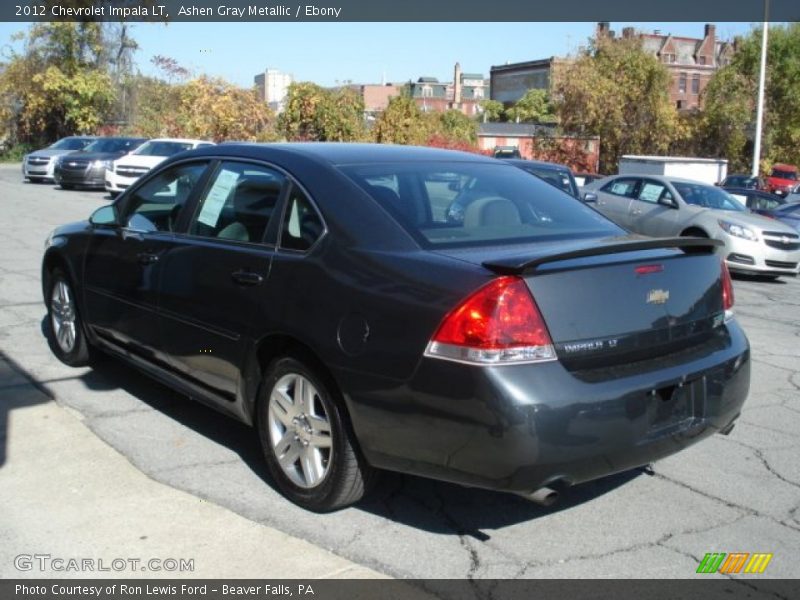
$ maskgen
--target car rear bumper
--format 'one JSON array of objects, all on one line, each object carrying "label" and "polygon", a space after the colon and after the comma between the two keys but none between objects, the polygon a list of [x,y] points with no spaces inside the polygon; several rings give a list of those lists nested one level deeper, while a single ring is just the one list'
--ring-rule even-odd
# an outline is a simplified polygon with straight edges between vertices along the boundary
[{"label": "car rear bumper", "polygon": [[734,320],[719,328],[711,340],[694,349],[661,359],[584,372],[569,372],[559,362],[486,368],[424,358],[412,380],[387,389],[376,380],[370,384],[359,378],[361,388],[345,394],[355,431],[368,462],[376,466],[483,488],[525,493],[553,484],[571,485],[641,466],[674,453],[714,433],[726,430],[739,415],[749,389],[750,371],[749,347],[746,337]]}]

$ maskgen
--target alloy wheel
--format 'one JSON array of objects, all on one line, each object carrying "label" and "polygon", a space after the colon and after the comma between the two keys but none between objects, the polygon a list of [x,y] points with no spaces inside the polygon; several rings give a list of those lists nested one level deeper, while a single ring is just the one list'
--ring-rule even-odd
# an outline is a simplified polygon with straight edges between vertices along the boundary
[{"label": "alloy wheel", "polygon": [[71,353],[75,347],[77,327],[77,315],[73,297],[68,284],[63,280],[57,280],[51,292],[51,322],[54,335],[60,349],[66,354]]},{"label": "alloy wheel", "polygon": [[296,485],[305,489],[314,488],[322,482],[329,472],[332,460],[332,430],[328,414],[317,390],[310,380],[298,373],[289,373],[280,378],[273,387],[269,396],[268,413],[268,429],[273,452],[283,472]]}]

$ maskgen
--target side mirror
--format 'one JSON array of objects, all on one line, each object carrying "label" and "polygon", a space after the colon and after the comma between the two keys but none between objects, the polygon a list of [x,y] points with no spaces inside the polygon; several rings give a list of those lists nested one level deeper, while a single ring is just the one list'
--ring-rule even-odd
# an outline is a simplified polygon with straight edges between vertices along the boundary
[{"label": "side mirror", "polygon": [[583,202],[588,204],[589,203],[597,203],[598,201],[598,195],[592,192],[585,192],[583,195]]},{"label": "side mirror", "polygon": [[677,209],[678,207],[676,203],[673,199],[660,197],[658,200],[658,203],[664,206],[666,206],[670,208]]},{"label": "side mirror", "polygon": [[95,210],[91,215],[88,222],[95,226],[115,226],[118,224],[115,210],[113,205],[106,205]]}]

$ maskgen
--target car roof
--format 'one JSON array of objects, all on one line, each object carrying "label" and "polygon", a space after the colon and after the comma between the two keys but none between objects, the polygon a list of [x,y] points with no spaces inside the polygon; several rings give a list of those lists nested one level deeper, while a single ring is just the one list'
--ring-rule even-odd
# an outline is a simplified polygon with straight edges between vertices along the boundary
[{"label": "car roof", "polygon": [[166,142],[189,143],[195,144],[202,143],[214,143],[208,140],[193,139],[179,138],[154,138],[146,141],[161,142]]},{"label": "car roof", "polygon": [[773,169],[775,169],[792,171],[796,171],[799,169],[794,165],[787,164],[783,163],[777,163],[772,166]]},{"label": "car roof", "polygon": [[389,162],[438,161],[476,162],[490,164],[499,164],[496,159],[466,152],[425,147],[385,144],[344,143],[332,142],[259,143],[238,142],[221,144],[216,146],[196,149],[194,155],[211,154],[219,154],[257,158],[266,158],[275,151],[300,157],[314,159],[334,165]]},{"label": "car roof", "polygon": [[569,167],[563,164],[543,161],[522,159],[503,159],[507,162],[516,166],[536,166],[553,169],[554,170],[561,170],[570,171]]}]

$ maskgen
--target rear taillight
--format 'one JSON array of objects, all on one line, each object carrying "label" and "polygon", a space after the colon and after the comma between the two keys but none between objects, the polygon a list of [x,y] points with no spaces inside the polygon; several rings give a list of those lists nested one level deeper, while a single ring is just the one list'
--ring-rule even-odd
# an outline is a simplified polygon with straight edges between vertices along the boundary
[{"label": "rear taillight", "polygon": [[723,308],[725,312],[725,321],[730,320],[733,316],[734,294],[732,281],[729,270],[725,262],[721,261],[722,294]]},{"label": "rear taillight", "polygon": [[556,359],[552,341],[540,312],[525,282],[521,278],[508,276],[495,279],[472,294],[445,317],[427,347],[426,356],[477,364],[500,364],[547,361]]}]

